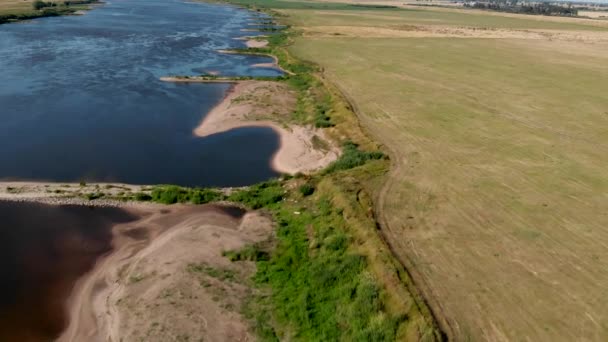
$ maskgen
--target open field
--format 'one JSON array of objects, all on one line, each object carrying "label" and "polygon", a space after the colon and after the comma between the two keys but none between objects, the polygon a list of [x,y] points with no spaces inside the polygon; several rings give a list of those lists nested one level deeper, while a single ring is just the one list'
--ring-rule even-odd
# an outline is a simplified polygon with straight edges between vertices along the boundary
[{"label": "open field", "polygon": [[34,13],[33,4],[34,0],[0,0],[0,15],[7,14]]},{"label": "open field", "polygon": [[[35,10],[33,6],[34,2],[33,0],[0,0],[0,24],[7,23],[7,22],[33,19],[43,17],[74,14],[78,11],[89,9],[90,4],[96,2],[96,0],[71,0],[65,1],[54,0],[44,1],[48,4],[54,4],[53,8],[48,6],[40,10]],[[70,2],[72,3],[66,6],[66,2]]]},{"label": "open field", "polygon": [[[354,104],[365,128],[391,152],[392,171],[385,185],[376,195],[384,233],[403,264],[408,266],[449,336],[457,340],[605,340],[608,336],[606,288],[608,284],[608,231],[608,180],[605,173],[608,168],[608,44],[604,41],[606,27],[593,20],[515,16],[428,10],[376,9],[349,7],[345,4],[273,1],[272,5],[305,34],[291,48],[295,55],[321,64],[325,77],[338,86]],[[453,38],[388,36],[381,33],[366,36],[360,32],[398,26],[418,30],[439,26],[451,29],[462,27],[516,31],[536,30],[559,32],[566,36],[483,38],[476,36]],[[342,32],[326,34],[333,27]]]}]

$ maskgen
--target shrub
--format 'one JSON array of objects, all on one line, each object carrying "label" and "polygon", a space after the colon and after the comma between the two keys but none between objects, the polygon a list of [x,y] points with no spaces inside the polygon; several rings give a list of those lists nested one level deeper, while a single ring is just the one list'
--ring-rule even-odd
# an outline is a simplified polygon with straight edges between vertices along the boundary
[{"label": "shrub", "polygon": [[91,200],[99,199],[100,198],[104,197],[104,194],[102,193],[88,193],[84,195],[86,199]]},{"label": "shrub", "polygon": [[263,182],[252,186],[247,189],[241,190],[232,194],[228,199],[229,201],[240,202],[254,209],[258,209],[273,204],[280,202],[284,196],[284,191],[279,181],[274,180],[272,181]]},{"label": "shrub", "polygon": [[351,142],[344,143],[343,152],[339,159],[335,161],[331,164],[324,170],[324,174],[326,174],[341,170],[345,170],[360,166],[364,164],[370,160],[377,160],[386,158],[385,154],[381,152],[377,151],[369,152],[359,150],[358,145]]},{"label": "shrub", "polygon": [[47,3],[43,1],[39,0],[35,0],[32,5],[35,10],[41,10],[43,8],[47,7]]},{"label": "shrub", "polygon": [[136,201],[148,201],[152,200],[152,196],[149,195],[145,193],[139,192],[135,194],[134,197]]},{"label": "shrub", "polygon": [[158,186],[153,188],[150,196],[152,201],[165,204],[184,203],[203,204],[223,199],[223,195],[217,190],[201,188],[185,188],[173,185],[168,185],[164,186]]},{"label": "shrub", "polygon": [[309,184],[305,184],[301,186],[300,186],[299,190],[302,195],[305,196],[305,197],[313,194],[315,190],[314,186],[313,186]]},{"label": "shrub", "polygon": [[242,261],[246,260],[251,261],[264,261],[269,260],[270,257],[269,254],[256,246],[248,246],[240,250],[234,251],[225,251],[221,254],[226,257],[231,261]]}]

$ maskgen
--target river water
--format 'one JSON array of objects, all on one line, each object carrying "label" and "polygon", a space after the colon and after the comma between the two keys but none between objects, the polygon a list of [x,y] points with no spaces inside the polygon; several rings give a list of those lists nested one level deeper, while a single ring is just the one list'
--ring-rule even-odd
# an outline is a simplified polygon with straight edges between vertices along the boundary
[{"label": "river water", "polygon": [[69,319],[64,305],[77,279],[91,269],[98,257],[112,249],[112,225],[132,221],[135,217],[118,208],[90,208],[83,206],[62,206],[0,201],[0,214],[1,222],[0,236],[3,246],[0,250],[0,317],[0,342],[36,342],[49,341],[60,334],[67,324]]},{"label": "river water", "polygon": [[160,77],[170,75],[196,75],[213,71],[226,75],[278,76],[281,71],[265,68],[253,68],[253,64],[271,62],[270,58],[264,57],[219,54],[215,50],[244,47],[243,42],[233,38],[257,33],[243,31],[258,14],[234,7],[169,0],[113,0],[81,16],[45,18],[24,23],[0,25],[0,67],[2,78],[0,85],[0,179],[62,181],[100,181],[151,184],[166,183],[193,186],[240,186],[263,180],[276,175],[268,162],[280,143],[278,137],[270,128],[243,128],[205,138],[193,137],[192,131],[208,111],[222,99],[229,85],[222,84],[173,84],[160,81]]}]

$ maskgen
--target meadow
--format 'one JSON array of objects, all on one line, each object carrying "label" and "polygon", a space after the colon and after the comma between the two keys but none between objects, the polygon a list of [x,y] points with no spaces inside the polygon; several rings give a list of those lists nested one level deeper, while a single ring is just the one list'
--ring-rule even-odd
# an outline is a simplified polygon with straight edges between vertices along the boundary
[{"label": "meadow", "polygon": [[[602,22],[535,17],[429,9],[355,8],[343,4],[315,4],[274,1],[272,6],[283,16],[282,20],[304,33],[289,49],[295,56],[320,64],[323,77],[342,91],[355,108],[365,130],[386,148],[392,160],[391,172],[373,194],[384,236],[401,262],[409,269],[449,337],[458,340],[601,340],[608,337],[606,288],[608,284],[607,244],[608,208],[608,140],[608,46]],[[457,28],[524,32],[520,38],[441,37],[388,35],[383,27],[414,31]],[[526,36],[532,31],[543,36]]]}]

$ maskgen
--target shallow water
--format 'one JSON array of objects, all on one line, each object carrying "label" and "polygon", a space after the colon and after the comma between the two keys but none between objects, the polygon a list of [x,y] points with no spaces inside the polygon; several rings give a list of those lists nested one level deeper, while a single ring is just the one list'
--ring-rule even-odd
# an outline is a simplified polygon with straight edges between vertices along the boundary
[{"label": "shallow water", "polygon": [[255,33],[242,31],[256,14],[233,7],[168,0],[114,0],[82,16],[44,18],[25,23],[0,25],[0,69],[3,73],[0,88],[0,179],[71,181],[106,181],[142,184],[168,183],[195,186],[240,186],[263,180],[276,174],[270,167],[269,160],[278,147],[278,136],[269,128],[243,128],[205,138],[194,138],[192,131],[212,107],[220,101],[229,86],[222,84],[175,84],[160,82],[159,77],[169,75],[195,75],[216,70],[225,75],[275,76],[281,74],[278,70],[250,67],[257,63],[271,62],[270,58],[219,54],[215,50],[245,46],[234,38]]},{"label": "shallow water", "polygon": [[110,251],[112,247],[111,227],[117,223],[129,222],[137,218],[118,208],[91,208],[83,206],[57,206],[29,203],[6,202],[0,201],[0,239],[3,243],[0,255],[0,341],[50,341],[62,332],[69,320],[65,308],[65,303],[77,279],[91,269],[98,257]]}]

